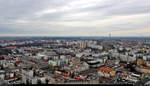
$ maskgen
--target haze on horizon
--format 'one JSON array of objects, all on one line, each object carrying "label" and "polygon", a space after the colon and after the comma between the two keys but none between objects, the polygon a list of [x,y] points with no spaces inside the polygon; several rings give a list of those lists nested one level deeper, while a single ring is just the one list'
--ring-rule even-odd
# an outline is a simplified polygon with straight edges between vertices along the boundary
[{"label": "haze on horizon", "polygon": [[150,36],[150,0],[0,0],[0,36],[106,36],[110,33],[114,36]]}]

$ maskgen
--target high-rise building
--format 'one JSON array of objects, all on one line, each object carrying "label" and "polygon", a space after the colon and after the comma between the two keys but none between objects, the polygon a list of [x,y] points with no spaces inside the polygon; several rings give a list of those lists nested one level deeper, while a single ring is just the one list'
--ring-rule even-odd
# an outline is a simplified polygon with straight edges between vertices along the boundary
[{"label": "high-rise building", "polygon": [[80,43],[80,48],[86,48],[87,44],[85,43]]}]

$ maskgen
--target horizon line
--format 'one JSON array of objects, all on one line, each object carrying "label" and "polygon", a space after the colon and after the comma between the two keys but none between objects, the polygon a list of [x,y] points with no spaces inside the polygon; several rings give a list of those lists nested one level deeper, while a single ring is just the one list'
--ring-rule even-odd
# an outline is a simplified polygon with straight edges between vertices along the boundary
[{"label": "horizon line", "polygon": [[[1,37],[110,37],[108,36],[0,36]],[[141,38],[146,37],[150,37],[150,36],[110,36],[113,37],[136,37]]]}]

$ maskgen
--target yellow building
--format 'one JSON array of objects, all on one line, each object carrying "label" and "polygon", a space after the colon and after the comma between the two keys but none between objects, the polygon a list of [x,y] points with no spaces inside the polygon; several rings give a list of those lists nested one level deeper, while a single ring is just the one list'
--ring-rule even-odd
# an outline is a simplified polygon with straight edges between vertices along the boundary
[{"label": "yellow building", "polygon": [[142,60],[138,60],[137,62],[137,66],[146,64],[146,62]]},{"label": "yellow building", "polygon": [[148,67],[142,67],[141,70],[141,72],[148,74],[150,74],[150,68]]}]

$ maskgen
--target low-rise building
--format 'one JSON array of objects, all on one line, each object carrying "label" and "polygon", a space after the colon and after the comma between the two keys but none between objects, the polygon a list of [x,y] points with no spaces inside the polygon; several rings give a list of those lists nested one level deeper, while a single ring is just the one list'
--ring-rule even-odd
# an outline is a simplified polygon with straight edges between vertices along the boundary
[{"label": "low-rise building", "polygon": [[115,70],[110,68],[102,67],[100,67],[98,73],[99,76],[101,77],[101,76],[105,77],[109,77],[110,79],[110,77],[114,78],[115,76]]}]

